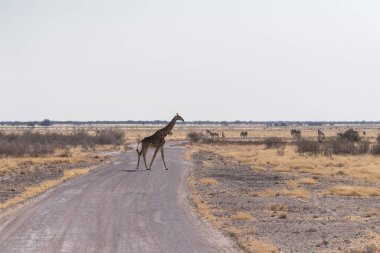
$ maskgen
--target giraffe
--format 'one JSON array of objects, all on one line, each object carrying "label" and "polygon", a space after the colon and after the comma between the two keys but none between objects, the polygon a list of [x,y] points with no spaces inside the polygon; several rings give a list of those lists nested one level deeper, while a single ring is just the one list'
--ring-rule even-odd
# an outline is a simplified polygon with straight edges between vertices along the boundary
[{"label": "giraffe", "polygon": [[[168,170],[165,163],[164,157],[164,153],[163,149],[165,142],[165,137],[169,134],[171,134],[171,132],[177,120],[185,121],[184,120],[180,115],[179,117],[178,112],[174,117],[169,123],[168,125],[163,128],[156,131],[153,135],[146,137],[142,140],[137,143],[139,144],[141,141],[142,145],[141,151],[138,150],[138,146],[136,150],[138,154],[138,160],[137,169],[139,168],[139,164],[141,155],[143,155],[145,166],[147,170],[151,170],[150,169],[158,151],[161,150],[161,154],[164,165],[166,170]],[[150,147],[155,148],[155,151],[151,162],[148,169],[148,167],[146,161],[146,154],[148,150]]]}]

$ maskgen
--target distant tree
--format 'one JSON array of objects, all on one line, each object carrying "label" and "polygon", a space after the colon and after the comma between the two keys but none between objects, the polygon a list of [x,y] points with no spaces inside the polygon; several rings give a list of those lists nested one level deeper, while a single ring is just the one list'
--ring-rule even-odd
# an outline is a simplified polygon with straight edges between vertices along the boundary
[{"label": "distant tree", "polygon": [[33,122],[28,122],[27,125],[29,127],[34,127],[35,125],[35,123]]},{"label": "distant tree", "polygon": [[52,123],[49,119],[45,119],[39,124],[42,126],[48,126],[52,125]]}]

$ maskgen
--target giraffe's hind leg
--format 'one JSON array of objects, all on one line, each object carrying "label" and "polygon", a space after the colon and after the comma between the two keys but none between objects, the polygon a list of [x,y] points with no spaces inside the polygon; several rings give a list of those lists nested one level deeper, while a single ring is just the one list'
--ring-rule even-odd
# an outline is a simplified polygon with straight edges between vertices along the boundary
[{"label": "giraffe's hind leg", "polygon": [[138,171],[139,165],[141,154],[143,152],[139,152],[137,149],[138,157],[138,162],[136,170],[137,169]]},{"label": "giraffe's hind leg", "polygon": [[147,150],[144,150],[143,155],[144,163],[147,170],[149,170],[149,169],[146,162],[146,156]]},{"label": "giraffe's hind leg", "polygon": [[168,167],[167,169],[164,157],[164,151],[162,146],[161,149],[161,154],[164,165],[166,170],[168,170]]},{"label": "giraffe's hind leg", "polygon": [[155,158],[159,149],[160,148],[156,148],[151,162],[149,168],[150,169]]},{"label": "giraffe's hind leg", "polygon": [[138,164],[139,164],[141,154],[142,155],[143,155],[144,162],[146,169],[148,169],[146,161],[146,154],[148,150],[149,146],[150,145],[147,145],[144,141],[142,144],[142,148],[140,152],[139,151],[139,155]]}]

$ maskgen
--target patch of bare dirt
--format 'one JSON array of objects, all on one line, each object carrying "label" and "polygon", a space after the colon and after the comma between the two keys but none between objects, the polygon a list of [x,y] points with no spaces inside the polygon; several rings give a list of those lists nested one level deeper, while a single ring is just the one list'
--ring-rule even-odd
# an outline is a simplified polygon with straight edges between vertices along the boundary
[{"label": "patch of bare dirt", "polygon": [[[364,252],[376,252],[376,249],[380,249],[380,197],[340,196],[326,194],[334,185],[357,185],[355,181],[339,177],[335,178],[316,177],[303,172],[302,176],[276,172],[269,165],[261,170],[252,170],[250,166],[239,162],[231,158],[219,157],[210,152],[198,152],[192,155],[192,159],[195,164],[192,174],[194,181],[193,194],[208,206],[211,215],[216,219],[208,219],[216,224],[218,228],[236,239],[242,247],[248,251],[255,252],[255,240],[266,242],[277,246],[277,250],[267,250],[266,252],[278,251],[285,252],[317,252],[321,251],[354,252],[362,252],[358,249],[372,249]],[[310,183],[293,184],[288,182],[296,182],[305,177],[313,178]],[[248,218],[233,219],[234,215],[238,214],[244,212]],[[377,184],[372,182],[365,182],[364,186],[372,186]],[[309,195],[297,195],[297,191],[309,193]],[[216,183],[205,183],[205,178],[210,182],[214,179]],[[256,247],[260,247],[258,242]]]}]

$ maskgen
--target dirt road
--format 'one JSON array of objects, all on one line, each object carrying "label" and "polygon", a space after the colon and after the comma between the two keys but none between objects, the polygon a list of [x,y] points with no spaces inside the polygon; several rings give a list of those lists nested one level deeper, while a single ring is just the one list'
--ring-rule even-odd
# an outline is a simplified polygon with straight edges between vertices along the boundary
[{"label": "dirt road", "polygon": [[183,147],[167,145],[165,152],[167,165],[169,170],[165,171],[161,159],[158,155],[151,171],[147,171],[142,167],[137,171],[135,170],[137,153],[133,151],[129,152],[112,165],[61,185],[27,204],[0,224],[0,252],[179,252],[231,252],[235,251],[230,241],[204,223],[198,220],[188,202],[186,190],[186,177],[191,165],[186,163],[183,159]]}]

